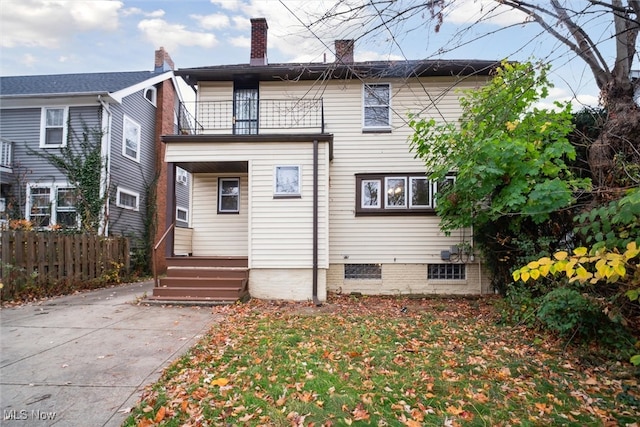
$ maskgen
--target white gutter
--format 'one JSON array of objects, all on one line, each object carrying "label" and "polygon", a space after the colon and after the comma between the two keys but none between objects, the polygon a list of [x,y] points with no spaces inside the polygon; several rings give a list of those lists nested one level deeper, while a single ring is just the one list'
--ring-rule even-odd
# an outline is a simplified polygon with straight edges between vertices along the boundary
[{"label": "white gutter", "polygon": [[98,95],[98,101],[103,108],[101,128],[102,137],[101,140],[101,158],[104,163],[100,175],[100,198],[105,200],[101,214],[99,229],[98,231],[100,235],[107,236],[109,231],[109,189],[111,173],[110,171],[111,135],[111,124],[112,116],[108,103],[104,101],[100,95]]}]

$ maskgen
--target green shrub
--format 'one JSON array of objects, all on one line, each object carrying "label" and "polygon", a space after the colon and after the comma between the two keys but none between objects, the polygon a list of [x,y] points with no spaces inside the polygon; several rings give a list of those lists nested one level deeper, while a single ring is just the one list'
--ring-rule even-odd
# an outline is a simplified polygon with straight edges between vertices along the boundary
[{"label": "green shrub", "polygon": [[542,297],[540,306],[537,312],[537,317],[547,328],[564,336],[576,334],[588,337],[593,337],[597,332],[599,324],[608,321],[603,314],[601,309],[593,300],[586,297],[576,290],[562,287],[553,290]]}]

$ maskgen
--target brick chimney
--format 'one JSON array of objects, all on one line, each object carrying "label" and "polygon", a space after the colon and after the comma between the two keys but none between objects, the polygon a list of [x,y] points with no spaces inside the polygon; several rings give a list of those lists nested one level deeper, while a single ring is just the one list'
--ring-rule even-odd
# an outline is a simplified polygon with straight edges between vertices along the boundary
[{"label": "brick chimney", "polygon": [[250,65],[255,66],[260,66],[267,65],[268,62],[267,57],[267,38],[268,26],[265,18],[255,18],[250,20],[251,22],[251,44]]},{"label": "brick chimney", "polygon": [[354,63],[354,40],[352,39],[350,40],[335,40],[335,55],[336,57],[335,62],[339,63],[350,64]]},{"label": "brick chimney", "polygon": [[154,72],[164,72],[174,70],[174,63],[171,58],[169,54],[165,51],[164,47],[160,47],[155,53]]}]

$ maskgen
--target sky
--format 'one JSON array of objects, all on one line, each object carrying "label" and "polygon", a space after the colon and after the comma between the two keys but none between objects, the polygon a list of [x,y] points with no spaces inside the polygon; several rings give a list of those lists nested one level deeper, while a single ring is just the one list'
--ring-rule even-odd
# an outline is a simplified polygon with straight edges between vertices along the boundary
[{"label": "sky", "polygon": [[[522,13],[508,9],[487,17],[486,12],[494,7],[492,0],[457,0],[457,7],[449,10],[440,24],[425,10],[392,27],[382,25],[379,15],[360,19],[350,16],[346,23],[333,20],[312,24],[328,12],[345,12],[345,6],[335,7],[336,0],[4,0],[0,1],[0,76],[153,70],[155,50],[162,46],[171,56],[177,69],[216,65],[249,63],[250,18],[265,17],[268,23],[268,59],[270,63],[334,61],[334,39],[355,39],[355,60],[450,59],[506,59],[522,61],[534,58],[552,62],[551,77],[555,85],[548,100],[572,100],[577,106],[598,104],[598,89],[587,66],[565,47],[547,35],[535,24],[522,24],[527,19]],[[599,40],[609,44],[612,31],[612,23],[595,21],[588,24]],[[485,16],[483,23],[469,27],[480,16]],[[418,0],[401,0],[398,4],[411,5]],[[343,0],[348,4],[358,4],[366,0]],[[576,4],[586,0],[571,0]]]}]

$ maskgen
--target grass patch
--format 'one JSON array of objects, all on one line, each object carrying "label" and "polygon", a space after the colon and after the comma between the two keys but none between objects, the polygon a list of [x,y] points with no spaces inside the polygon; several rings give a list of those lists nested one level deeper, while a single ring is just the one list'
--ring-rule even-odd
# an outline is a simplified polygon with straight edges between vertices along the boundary
[{"label": "grass patch", "polygon": [[490,300],[371,298],[333,297],[320,309],[307,304],[281,303],[277,304],[260,301],[213,309],[227,317],[186,355],[167,369],[159,381],[145,391],[139,404],[125,422],[125,426],[164,425],[227,425],[268,426],[311,425],[451,425],[479,426],[510,425],[623,425],[633,423],[640,415],[637,368],[619,363],[597,367],[581,365],[580,354],[564,349],[564,342],[534,334],[525,328],[500,325]]}]

